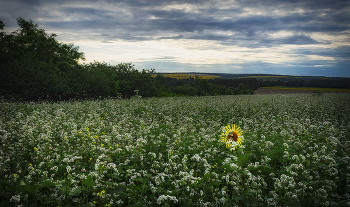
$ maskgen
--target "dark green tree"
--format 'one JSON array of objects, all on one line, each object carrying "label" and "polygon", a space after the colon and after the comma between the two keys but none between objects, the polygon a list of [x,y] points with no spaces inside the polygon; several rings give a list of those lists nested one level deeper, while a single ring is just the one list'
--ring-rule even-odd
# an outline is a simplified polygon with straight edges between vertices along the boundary
[{"label": "dark green tree", "polygon": [[157,95],[157,91],[154,80],[151,75],[154,71],[154,69],[148,70],[143,69],[141,72],[134,68],[134,65],[131,63],[120,63],[113,68],[116,72],[118,77],[119,83],[119,91],[122,95],[124,97],[129,98],[134,95],[136,95],[135,89],[136,90],[138,90],[138,94],[144,97],[148,97],[155,96]]},{"label": "dark green tree", "polygon": [[238,93],[239,95],[246,94],[246,88],[243,83],[240,83],[237,88]]},{"label": "dark green tree", "polygon": [[197,91],[197,95],[207,95],[207,92],[208,94],[210,88],[208,82],[208,80],[204,79],[203,79],[199,76],[195,75],[197,76],[195,76],[194,85]]},{"label": "dark green tree", "polygon": [[[78,51],[79,48],[74,46],[73,44],[66,44],[60,43],[54,38],[58,35],[54,34],[50,35],[46,34],[44,29],[39,29],[37,24],[36,24],[31,20],[26,21],[22,18],[18,18],[17,22],[20,28],[11,34],[7,35],[5,32],[0,40],[1,59],[1,63],[10,62],[21,59],[25,56],[29,56],[33,58],[40,61],[57,63],[62,64],[67,64],[71,66],[77,64],[79,59],[85,60],[84,53]],[[1,27],[3,30],[4,25],[3,26]]]},{"label": "dark green tree", "polygon": [[[17,22],[20,28],[10,34],[6,34],[5,32],[1,32],[0,39],[0,81],[2,85],[0,91],[0,95],[7,99],[35,100],[42,99],[59,99],[59,97],[69,96],[73,92],[69,85],[69,81],[67,75],[69,71],[76,67],[80,67],[78,63],[80,59],[84,60],[84,54],[78,51],[78,47],[76,47],[72,44],[67,44],[59,43],[55,38],[55,34],[47,35],[44,29],[39,29],[37,24],[30,20],[27,21],[22,18],[18,18]],[[0,27],[2,30],[5,25],[1,20]]]},{"label": "dark green tree", "polygon": [[78,81],[72,82],[72,84],[75,84],[73,88],[79,95],[80,93],[80,98],[106,98],[109,96],[115,97],[118,96],[119,84],[118,78],[113,66],[95,61],[94,63],[90,63],[82,66],[75,74],[70,77],[70,79],[74,79]]},{"label": "dark green tree", "polygon": [[163,74],[157,74],[157,75],[154,79],[155,86],[156,88],[156,92],[157,96],[162,96],[160,95],[167,92],[166,85],[166,80]]}]

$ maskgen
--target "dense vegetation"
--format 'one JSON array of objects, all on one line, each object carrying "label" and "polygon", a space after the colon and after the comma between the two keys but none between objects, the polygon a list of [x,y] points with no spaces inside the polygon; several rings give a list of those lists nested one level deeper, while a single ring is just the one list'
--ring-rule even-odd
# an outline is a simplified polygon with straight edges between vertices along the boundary
[{"label": "dense vegetation", "polygon": [[255,79],[246,79],[248,80],[240,79],[204,79],[199,76],[194,77],[196,78],[181,79],[177,79],[173,78],[165,77],[161,74],[157,74],[155,78],[156,83],[160,86],[160,96],[172,96],[187,95],[191,96],[220,95],[234,95],[253,94],[253,91],[259,88],[254,84],[258,81]]},{"label": "dense vegetation", "polygon": [[[94,206],[98,207],[113,206],[284,206],[350,206],[350,169],[350,116],[349,93],[343,94],[301,95],[219,96],[133,99],[129,100],[114,99],[51,103],[25,103],[10,104],[0,101],[0,206]],[[235,124],[243,130],[243,147],[230,152],[220,140],[222,129],[229,124]]]},{"label": "dense vegetation", "polygon": [[[0,81],[2,84],[0,90],[0,97],[8,99],[28,101],[33,100],[52,100],[56,101],[61,100],[118,97],[128,98],[135,94],[136,89],[139,95],[146,97],[157,96],[194,95],[235,94],[252,93],[251,89],[246,91],[245,86],[241,86],[237,90],[213,84],[209,84],[207,80],[203,80],[197,78],[184,85],[173,85],[162,77],[151,78],[151,74],[154,70],[145,70],[139,71],[130,63],[122,63],[114,66],[103,63],[97,62],[86,64],[79,64],[78,60],[84,60],[84,53],[78,51],[80,49],[72,44],[59,43],[55,38],[55,34],[47,35],[44,29],[39,29],[37,24],[30,20],[29,21],[19,18],[17,19],[20,29],[9,34],[2,32],[0,34]],[[4,23],[0,20],[0,29],[4,28]]]},{"label": "dense vegetation", "polygon": [[276,80],[264,81],[260,80],[260,84],[258,84],[262,87],[279,86],[290,86],[305,87],[309,87],[330,88],[350,88],[350,78],[329,78],[324,79],[314,78],[313,79],[309,79],[303,80],[305,79],[299,80],[292,79],[282,80]]},{"label": "dense vegetation", "polygon": [[[84,54],[78,51],[79,48],[71,44],[59,43],[55,38],[56,34],[47,35],[43,29],[38,29],[38,25],[34,24],[31,20],[27,21],[18,17],[18,24],[21,28],[11,34],[1,33],[0,38],[0,81],[2,84],[0,91],[0,95],[6,99],[11,99],[27,101],[30,100],[61,100],[74,99],[115,97],[121,92],[126,96],[132,95],[136,85],[141,92],[149,95],[144,89],[153,82],[149,75],[149,71],[145,70],[141,72],[137,71],[131,63],[124,63],[113,66],[102,63],[96,62],[88,64],[79,64],[78,60],[84,60]],[[2,22],[1,29],[5,26]]]}]

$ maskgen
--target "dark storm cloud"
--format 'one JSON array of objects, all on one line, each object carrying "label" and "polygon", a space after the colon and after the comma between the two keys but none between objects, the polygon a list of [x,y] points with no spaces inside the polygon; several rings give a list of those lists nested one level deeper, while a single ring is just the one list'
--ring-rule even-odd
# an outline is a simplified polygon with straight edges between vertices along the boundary
[{"label": "dark storm cloud", "polygon": [[278,6],[279,7],[292,7],[292,6],[296,7],[296,6],[307,9],[319,10],[322,9],[344,9],[344,7],[348,7],[349,5],[349,1],[347,0],[317,0],[319,1],[311,0],[286,0],[282,1],[278,0],[238,0],[239,4],[242,6],[250,6],[254,5],[257,7],[264,7],[262,6],[274,7]]},{"label": "dark storm cloud", "polygon": [[325,57],[332,57],[340,61],[350,61],[350,46],[338,46],[340,47],[323,49],[313,50],[306,50],[294,51],[297,53],[301,53],[305,55],[317,55]]},{"label": "dark storm cloud", "polygon": [[[63,13],[61,15],[75,15],[81,17],[73,20],[65,21],[55,21],[49,20],[45,23],[54,28],[69,29],[67,30],[78,29],[92,30],[95,29],[108,29],[132,31],[137,31],[139,35],[148,35],[148,31],[152,31],[154,36],[164,36],[164,33],[175,33],[172,35],[179,38],[182,32],[201,32],[206,30],[219,31],[228,31],[235,32],[246,37],[248,42],[251,38],[267,32],[275,32],[285,30],[295,32],[339,32],[349,30],[349,1],[275,1],[271,0],[263,1],[239,1],[239,5],[234,8],[216,8],[209,5],[215,5],[216,1],[170,1],[148,0],[108,1],[101,1],[109,4],[111,8],[116,8],[114,13],[107,12],[103,8],[95,7],[97,1],[50,1],[50,2],[38,0],[22,0],[17,2],[19,7],[21,3],[34,8],[30,9],[34,11],[40,9],[40,6],[63,5],[53,12]],[[258,15],[240,16],[244,9],[259,9],[259,7],[265,8],[269,7],[281,9],[293,10],[293,8],[303,9],[304,13],[293,13],[280,16],[272,15]],[[209,2],[208,7],[201,7],[195,12],[188,11],[184,9],[164,9],[165,6],[178,5],[185,3],[190,7],[194,8],[205,5]],[[212,40],[213,36],[206,36],[198,37],[199,33],[195,39],[205,39]],[[120,7],[130,12],[130,16],[123,16],[124,10],[119,10]],[[221,39],[225,40],[232,37],[228,37]],[[74,6],[69,6],[75,2]],[[87,8],[83,6],[91,5]],[[218,4],[223,1],[217,1]],[[277,43],[280,41],[271,41]],[[305,44],[302,40],[300,43]],[[219,40],[220,38],[213,38]]]},{"label": "dark storm cloud", "polygon": [[320,44],[324,44],[317,41],[308,36],[304,35],[296,35],[283,38],[271,38],[265,35],[261,35],[258,39],[256,34],[254,40],[247,41],[247,37],[242,37],[231,35],[232,36],[226,35],[221,35],[209,34],[200,33],[192,35],[186,35],[188,36],[183,35],[163,37],[159,37],[158,39],[182,39],[205,40],[212,40],[221,42],[221,44],[226,45],[238,45],[250,48],[267,47],[272,47],[275,45],[283,45],[292,44],[303,45]]},{"label": "dark storm cloud", "polygon": [[295,32],[339,32],[349,30],[349,20],[350,16],[346,13],[338,14],[326,14],[325,17],[319,17],[318,14],[310,14],[304,15],[296,14],[284,17],[267,16],[255,15],[257,16],[244,17],[236,19],[227,19],[223,20],[215,19],[215,17],[210,18],[206,17],[201,14],[197,14],[189,15],[185,12],[181,11],[161,11],[160,14],[153,11],[152,14],[158,18],[149,20],[148,21],[151,28],[164,31],[182,32],[183,31],[190,32],[208,30],[213,30],[232,31],[244,33],[248,37],[252,37],[255,33],[270,32],[274,32],[283,30],[287,30]]},{"label": "dark storm cloud", "polygon": [[279,29],[284,29],[292,31],[309,32],[336,32],[345,31],[349,29],[349,21],[350,15],[344,11],[337,13],[324,13],[324,15],[316,12],[312,12],[308,14],[296,14],[281,18],[278,20]]},{"label": "dark storm cloud", "polygon": [[84,8],[74,7],[71,7],[67,8],[61,9],[61,12],[66,13],[75,13],[80,15],[97,16],[101,17],[105,17],[107,16],[103,15],[104,11],[102,10],[97,9],[93,8]]},{"label": "dark storm cloud", "polygon": [[[151,8],[157,6],[176,5],[180,4],[184,4],[199,5],[204,4],[207,2],[213,2],[210,0],[123,0],[119,2],[122,2],[132,7],[149,7]],[[110,2],[115,2],[114,0],[110,0]]]},{"label": "dark storm cloud", "polygon": [[280,45],[289,44],[305,45],[310,44],[319,44],[321,43],[315,40],[310,37],[303,35],[296,35],[294,36],[287,37],[285,38],[281,38],[269,39],[260,41],[260,43],[264,45],[271,44],[282,44]]},{"label": "dark storm cloud", "polygon": [[270,17],[262,17],[258,16],[256,17],[252,17],[235,20],[219,20],[201,17],[193,19],[186,18],[166,19],[166,18],[150,20],[151,27],[159,30],[181,32],[201,32],[205,30],[233,31],[244,33],[248,36],[253,36],[256,32],[261,31],[278,30],[272,25],[275,20]]}]

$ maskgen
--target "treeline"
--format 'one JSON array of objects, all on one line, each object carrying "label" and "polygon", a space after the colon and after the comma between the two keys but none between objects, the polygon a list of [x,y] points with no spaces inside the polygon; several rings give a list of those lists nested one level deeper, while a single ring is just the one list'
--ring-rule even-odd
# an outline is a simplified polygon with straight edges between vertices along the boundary
[{"label": "treeline", "polygon": [[199,75],[194,78],[184,79],[177,79],[173,78],[165,77],[161,74],[157,74],[155,79],[160,93],[158,94],[161,96],[177,96],[186,95],[190,96],[223,95],[234,95],[253,94],[254,90],[258,89],[258,81],[255,79],[244,80],[242,79],[202,79]]},{"label": "treeline", "polygon": [[282,86],[290,86],[305,87],[309,87],[330,88],[350,88],[350,78],[336,78],[318,79],[314,78],[316,79],[304,80],[288,80],[282,81],[284,80],[268,81],[264,81],[260,79],[259,82],[260,87]]},{"label": "treeline", "polygon": [[[51,100],[55,101],[77,99],[101,99],[109,97],[129,98],[137,94],[144,97],[160,96],[199,95],[249,94],[253,92],[253,88],[247,87],[243,83],[234,85],[229,85],[222,83],[217,83],[199,78],[192,79],[181,81],[168,79],[161,75],[154,78],[150,75],[155,72],[153,69],[139,71],[130,63],[122,63],[114,66],[104,63],[97,62],[86,64],[79,64],[79,60],[85,60],[84,53],[78,51],[80,49],[72,44],[66,44],[58,42],[55,38],[55,34],[48,35],[31,20],[27,21],[19,17],[17,21],[20,28],[8,35],[4,32],[0,32],[0,97],[9,100],[33,101],[42,100]],[[4,23],[0,20],[0,30],[4,28]]]}]

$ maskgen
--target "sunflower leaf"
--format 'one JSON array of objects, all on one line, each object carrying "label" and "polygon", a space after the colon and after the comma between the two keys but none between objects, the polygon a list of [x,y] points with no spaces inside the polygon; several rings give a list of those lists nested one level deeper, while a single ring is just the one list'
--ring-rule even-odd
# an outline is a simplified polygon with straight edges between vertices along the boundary
[{"label": "sunflower leaf", "polygon": [[250,160],[250,156],[251,152],[248,151],[243,154],[239,156],[238,157],[237,161],[236,162],[237,165],[241,165],[244,164]]}]

